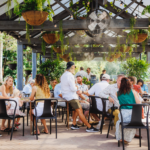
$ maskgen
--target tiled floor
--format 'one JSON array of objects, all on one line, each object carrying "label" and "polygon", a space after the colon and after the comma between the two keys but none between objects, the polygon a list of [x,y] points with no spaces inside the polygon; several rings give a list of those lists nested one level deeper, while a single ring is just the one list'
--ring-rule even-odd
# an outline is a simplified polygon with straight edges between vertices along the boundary
[{"label": "tiled floor", "polygon": [[[79,130],[75,131],[71,130],[67,130],[64,123],[61,122],[60,117],[58,120],[58,137],[59,138],[55,139],[55,131],[54,124],[53,122],[52,130],[52,134],[42,134],[40,135],[38,140],[36,140],[35,136],[30,135],[30,130],[29,126],[25,126],[25,135],[23,138],[21,127],[20,128],[16,133],[15,131],[13,137],[12,141],[10,141],[10,137],[7,133],[1,132],[3,136],[1,137],[0,138],[0,150],[52,150],[76,150],[74,149],[83,150],[122,150],[122,144],[120,148],[117,145],[117,141],[114,136],[115,131],[115,127],[111,132],[109,137],[107,140],[106,135],[108,126],[107,122],[104,127],[103,132],[103,134],[97,133],[88,133],[85,131],[87,127],[81,127]],[[147,144],[147,135],[145,130],[142,130],[142,147],[139,147],[139,140],[137,139],[133,139],[132,142],[125,147],[126,150],[146,150],[148,149]],[[41,123],[39,123],[40,129],[41,130],[42,128]],[[49,128],[49,122],[47,119],[47,124]]]}]

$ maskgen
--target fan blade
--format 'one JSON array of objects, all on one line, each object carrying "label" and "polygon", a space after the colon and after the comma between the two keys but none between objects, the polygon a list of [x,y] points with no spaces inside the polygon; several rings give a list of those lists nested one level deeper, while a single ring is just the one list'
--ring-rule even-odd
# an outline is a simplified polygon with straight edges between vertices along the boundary
[{"label": "fan blade", "polygon": [[95,12],[93,12],[89,15],[90,19],[95,20],[97,19],[97,14],[96,16]]},{"label": "fan blade", "polygon": [[101,22],[99,23],[98,24],[98,25],[100,28],[102,30],[107,27],[107,25]]},{"label": "fan blade", "polygon": [[88,28],[92,31],[94,30],[97,25],[97,23],[95,21],[93,22],[89,25],[88,24]]},{"label": "fan blade", "polygon": [[100,21],[106,17],[107,15],[107,14],[104,10],[103,13],[98,17],[98,21],[99,19]]}]

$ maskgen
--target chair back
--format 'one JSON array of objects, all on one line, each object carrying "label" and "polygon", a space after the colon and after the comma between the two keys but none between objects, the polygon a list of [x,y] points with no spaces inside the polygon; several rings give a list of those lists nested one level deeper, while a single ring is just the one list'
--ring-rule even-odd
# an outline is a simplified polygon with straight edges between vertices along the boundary
[{"label": "chair back", "polygon": [[[150,106],[147,104],[122,104],[120,107],[120,111],[121,109],[121,107],[124,106],[133,106],[132,111],[131,121],[130,122],[127,126],[145,126],[142,122],[142,106]],[[122,114],[121,112],[121,120],[123,124],[123,119]],[[147,118],[149,114],[149,109],[148,107]],[[148,117],[147,120],[148,122]]]},{"label": "chair back", "polygon": [[[5,99],[0,99],[0,118],[5,119],[5,118],[9,118],[10,116],[7,115],[6,104],[5,102],[8,101],[12,101],[16,104],[14,112],[17,112],[16,111],[17,103],[15,100]],[[15,113],[14,114],[15,117]]]},{"label": "chair back", "polygon": [[89,96],[90,104],[90,112],[93,113],[97,113],[95,112],[100,113],[104,112],[102,111],[106,112],[105,107],[106,109],[106,103],[102,100],[103,108],[105,110],[101,111],[97,109],[97,105],[96,98],[102,99],[99,97],[97,96]]},{"label": "chair back", "polygon": [[[55,111],[55,117],[56,115],[57,110],[56,112],[57,108],[57,106],[58,100],[56,99],[36,99],[35,102],[35,106],[36,104],[36,102],[39,101],[44,101],[44,105],[43,112],[42,116],[39,117],[53,117],[54,115],[53,113],[52,115],[52,112],[51,107],[54,102],[55,104],[55,108],[54,106]],[[35,115],[37,116],[36,106],[35,108]]]}]

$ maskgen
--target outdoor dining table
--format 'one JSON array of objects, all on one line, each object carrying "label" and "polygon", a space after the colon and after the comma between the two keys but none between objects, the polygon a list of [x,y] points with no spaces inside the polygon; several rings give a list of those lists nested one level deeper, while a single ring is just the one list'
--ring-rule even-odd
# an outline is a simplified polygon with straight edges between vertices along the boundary
[{"label": "outdoor dining table", "polygon": [[[60,102],[66,102],[67,106],[67,131],[69,128],[69,102],[62,98],[57,98],[53,97],[50,99],[57,99],[59,103]],[[25,97],[21,100],[25,103],[29,102],[30,104],[30,110],[32,110],[32,103],[35,101],[32,101],[28,98],[30,97]],[[30,111],[30,133],[32,133],[32,120],[31,122],[32,115],[32,111]],[[52,102],[53,102],[53,101],[52,100]]]}]

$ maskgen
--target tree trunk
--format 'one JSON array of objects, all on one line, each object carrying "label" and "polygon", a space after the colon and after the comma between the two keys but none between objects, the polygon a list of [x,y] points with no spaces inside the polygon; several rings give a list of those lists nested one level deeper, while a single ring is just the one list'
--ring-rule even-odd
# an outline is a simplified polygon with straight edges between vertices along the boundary
[{"label": "tree trunk", "polygon": [[2,84],[3,78],[3,71],[4,71],[2,66],[3,58],[3,33],[0,33],[0,81]]}]

